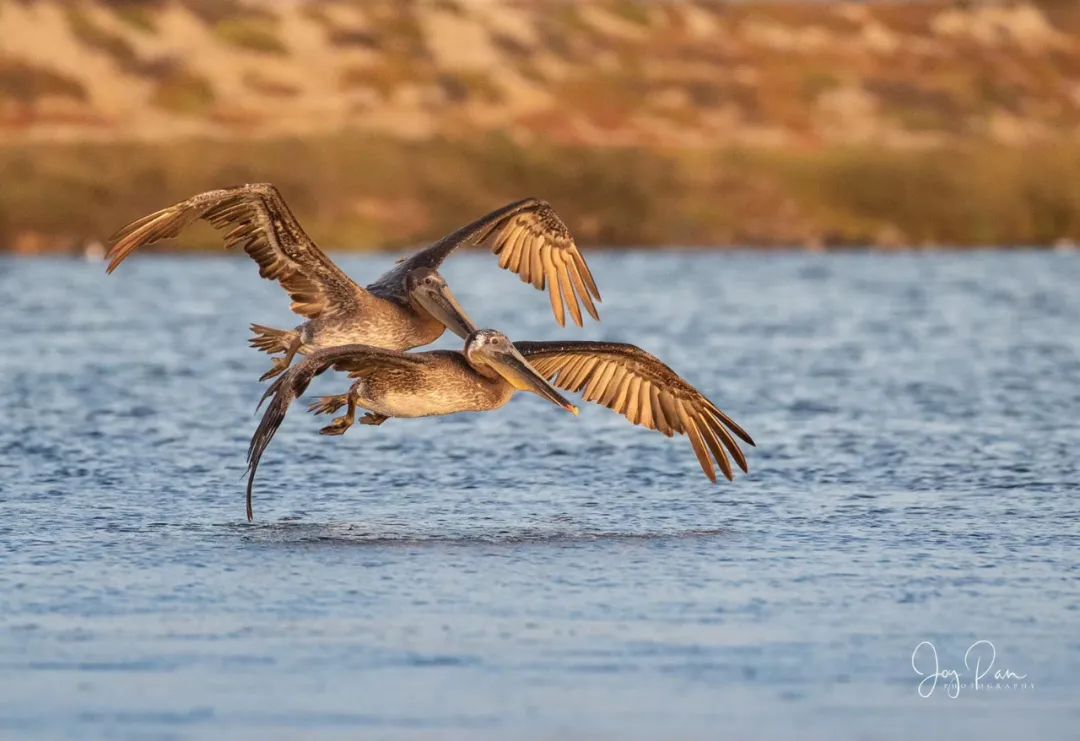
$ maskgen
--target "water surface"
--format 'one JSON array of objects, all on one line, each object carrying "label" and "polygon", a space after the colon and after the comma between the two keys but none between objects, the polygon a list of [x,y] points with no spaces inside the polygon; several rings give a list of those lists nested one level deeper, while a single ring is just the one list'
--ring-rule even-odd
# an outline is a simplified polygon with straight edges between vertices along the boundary
[{"label": "water surface", "polygon": [[[983,733],[1073,738],[1080,723],[1080,490],[1080,289],[1080,255],[1075,253],[837,254],[607,253],[590,258],[604,295],[601,324],[559,331],[545,297],[498,270],[488,255],[455,256],[444,272],[473,319],[522,339],[592,338],[635,342],[663,358],[752,432],[751,475],[713,487],[702,475],[686,439],[668,440],[590,404],[577,419],[535,398],[520,398],[496,413],[358,427],[336,440],[316,435],[321,423],[295,406],[260,467],[254,525],[244,522],[243,463],[266,357],[246,348],[248,322],[293,326],[285,296],[245,259],[135,257],[107,279],[101,265],[59,260],[0,261],[0,733],[15,738],[329,738],[434,736],[452,738],[907,738]],[[997,667],[1025,674],[1033,688],[965,689],[950,700],[943,682],[928,700],[918,697],[911,653],[922,640],[934,643],[942,668],[963,668],[963,652],[977,639],[994,642]],[[341,258],[350,274],[369,281],[394,259]],[[321,378],[314,392],[341,390],[341,383]]]}]

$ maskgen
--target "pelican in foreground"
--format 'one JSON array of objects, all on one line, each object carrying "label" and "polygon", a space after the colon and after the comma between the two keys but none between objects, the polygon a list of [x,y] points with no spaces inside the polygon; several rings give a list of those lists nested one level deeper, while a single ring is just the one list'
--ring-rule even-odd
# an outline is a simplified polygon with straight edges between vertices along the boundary
[{"label": "pelican in foreground", "polygon": [[313,377],[329,369],[344,371],[357,380],[346,394],[324,397],[308,408],[317,414],[332,413],[346,406],[346,412],[319,432],[339,436],[353,425],[357,406],[371,411],[360,422],[378,426],[391,417],[417,417],[496,409],[504,405],[517,389],[533,391],[576,414],[577,408],[565,401],[552,387],[583,395],[584,400],[598,403],[623,415],[631,422],[671,437],[677,433],[687,435],[704,474],[715,484],[717,479],[714,461],[728,480],[734,478],[731,457],[743,472],[748,472],[747,460],[734,436],[753,446],[752,437],[706,397],[656,357],[631,344],[601,342],[510,342],[505,336],[492,330],[479,330],[470,335],[463,352],[406,353],[356,346],[335,348],[314,353],[275,382],[263,397],[274,397],[250,443],[248,458],[248,516],[251,520],[251,494],[257,464],[293,400],[304,392]]},{"label": "pelican in foreground", "polygon": [[268,353],[284,353],[260,381],[277,375],[289,367],[295,355],[347,344],[363,344],[405,351],[434,342],[448,328],[465,340],[472,326],[437,268],[459,246],[489,242],[501,266],[540,290],[547,288],[555,318],[564,327],[567,310],[578,325],[582,325],[581,303],[592,318],[599,320],[594,301],[601,301],[597,286],[566,225],[546,202],[532,197],[511,203],[482,217],[407,258],[364,289],[351,279],[308,237],[273,184],[243,185],[205,192],[128,224],[112,236],[107,272],[111,273],[137,248],[176,236],[199,218],[224,231],[225,247],[240,247],[259,264],[261,277],[278,281],[292,299],[291,310],[308,320],[290,331],[252,324],[251,346]]},{"label": "pelican in foreground", "polygon": [[281,424],[291,403],[305,391],[313,378],[331,368],[346,372],[356,380],[346,396],[347,413],[321,430],[322,434],[341,435],[353,424],[357,406],[369,410],[360,423],[378,425],[391,417],[420,417],[495,410],[504,406],[517,391],[530,391],[576,415],[579,409],[567,400],[524,359],[512,342],[502,333],[490,329],[471,332],[462,351],[432,351],[413,353],[361,345],[348,345],[317,351],[279,377],[266,391],[261,402],[273,397],[251,440],[248,453],[247,514],[249,521],[253,519],[252,494],[255,475],[261,456]]}]

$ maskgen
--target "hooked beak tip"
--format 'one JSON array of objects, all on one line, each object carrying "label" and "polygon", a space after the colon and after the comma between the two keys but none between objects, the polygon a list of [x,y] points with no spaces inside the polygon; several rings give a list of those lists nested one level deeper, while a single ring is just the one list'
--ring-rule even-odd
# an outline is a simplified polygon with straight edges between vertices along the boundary
[{"label": "hooked beak tip", "polygon": [[573,404],[568,404],[566,409],[575,416],[580,416],[580,410],[577,406]]}]

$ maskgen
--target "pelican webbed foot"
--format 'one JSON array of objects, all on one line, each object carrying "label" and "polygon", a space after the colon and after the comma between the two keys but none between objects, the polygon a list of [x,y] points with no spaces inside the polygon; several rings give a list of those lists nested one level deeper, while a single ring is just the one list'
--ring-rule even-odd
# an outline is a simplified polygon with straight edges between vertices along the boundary
[{"label": "pelican webbed foot", "polygon": [[357,405],[356,400],[355,389],[351,389],[349,393],[345,395],[347,406],[346,412],[340,417],[336,418],[328,425],[320,430],[320,435],[337,436],[342,435],[354,424]]},{"label": "pelican webbed foot", "polygon": [[347,394],[322,397],[317,401],[308,406],[308,411],[314,414],[332,414],[347,404]]},{"label": "pelican webbed foot", "polygon": [[289,368],[295,356],[303,344],[301,338],[298,333],[290,344],[283,357],[273,359],[272,367],[259,378],[260,382],[268,380],[277,376]]},{"label": "pelican webbed foot", "polygon": [[327,436],[339,436],[344,434],[354,423],[354,418],[347,416],[337,417],[328,425],[320,429],[319,434]]},{"label": "pelican webbed foot", "polygon": [[387,420],[390,416],[369,412],[364,415],[360,420],[360,423],[364,425],[369,425],[376,426],[380,425]]}]

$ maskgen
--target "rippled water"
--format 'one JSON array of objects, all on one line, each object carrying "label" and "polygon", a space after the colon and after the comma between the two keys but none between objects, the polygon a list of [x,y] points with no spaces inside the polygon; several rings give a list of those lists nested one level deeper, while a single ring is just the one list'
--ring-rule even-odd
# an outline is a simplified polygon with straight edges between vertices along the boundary
[{"label": "rippled water", "polygon": [[[261,466],[254,526],[244,522],[242,474],[266,357],[246,348],[248,322],[292,326],[285,297],[244,259],[135,258],[109,279],[100,265],[50,260],[0,262],[0,736],[25,737],[315,737],[908,738],[983,733],[1068,738],[1080,725],[1080,453],[1080,256],[1075,253],[845,255],[608,253],[590,258],[605,298],[602,324],[562,332],[552,323],[546,298],[501,272],[483,254],[455,257],[444,272],[475,320],[523,339],[596,337],[636,342],[665,359],[755,435],[750,475],[714,487],[701,475],[688,444],[636,428],[600,407],[585,407],[579,420],[529,396],[496,413],[358,427],[336,440],[316,435],[320,422],[295,406]],[[979,639],[993,641],[999,667],[1027,676],[1027,688],[966,688],[950,700],[943,681],[928,700],[917,696],[912,651],[922,640],[933,642],[942,669],[963,667],[964,651]],[[342,259],[350,274],[369,280],[393,260],[385,257]]]}]

